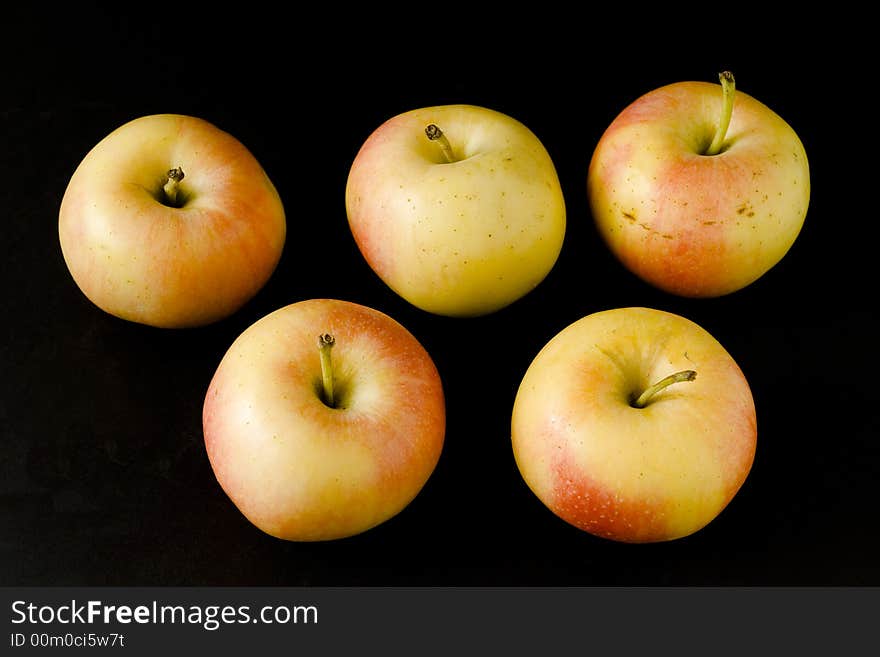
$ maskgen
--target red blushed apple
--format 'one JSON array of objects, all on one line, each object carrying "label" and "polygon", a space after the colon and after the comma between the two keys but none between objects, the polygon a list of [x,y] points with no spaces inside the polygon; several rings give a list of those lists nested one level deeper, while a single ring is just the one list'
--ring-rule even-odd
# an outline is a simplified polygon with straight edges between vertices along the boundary
[{"label": "red blushed apple", "polygon": [[590,163],[587,182],[588,199],[598,232],[618,260],[641,279],[664,291],[687,297],[713,297],[728,294],[749,285],[775,266],[792,247],[804,223],[810,196],[810,178],[806,151],[794,130],[770,108],[745,93],[735,91],[733,76],[726,72],[721,76],[722,86],[700,82],[682,82],[661,87],[637,99],[616,117],[599,140]]},{"label": "red blushed apple", "polygon": [[733,358],[707,331],[681,316],[649,308],[621,308],[592,314],[573,323],[549,341],[530,364],[517,392],[512,417],[512,443],[516,463],[527,485],[550,510],[567,522],[587,532],[618,541],[638,543],[671,540],[692,534],[712,521],[734,497],[746,479],[754,459],[757,435],[755,406],[748,383]]},{"label": "red blushed apple", "polygon": [[341,300],[317,299],[294,303],[267,315],[246,329],[225,353],[210,384],[202,412],[207,455],[220,486],[249,521],[271,536],[293,541],[332,540],[361,533],[395,516],[413,500],[431,476],[441,453],[445,431],[445,405],[440,376],[426,349],[401,324],[377,310]]},{"label": "red blushed apple", "polygon": [[280,258],[286,235],[285,213],[277,191],[256,159],[239,140],[200,118],[165,114],[141,117],[114,130],[87,154],[71,177],[62,200],[59,216],[59,238],[64,259],[76,284],[93,303],[110,314],[131,321],[164,328],[199,326],[224,318],[240,308],[268,281]]}]

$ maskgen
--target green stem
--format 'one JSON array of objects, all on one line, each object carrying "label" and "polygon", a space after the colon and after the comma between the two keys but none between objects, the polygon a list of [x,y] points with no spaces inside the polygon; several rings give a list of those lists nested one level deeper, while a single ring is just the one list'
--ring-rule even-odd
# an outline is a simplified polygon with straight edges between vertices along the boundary
[{"label": "green stem", "polygon": [[650,401],[652,397],[668,386],[678,382],[693,381],[696,377],[696,371],[692,370],[687,370],[672,374],[662,379],[645,390],[632,404],[636,408],[644,408]]},{"label": "green stem", "polygon": [[722,99],[722,111],[719,123],[712,141],[704,155],[710,156],[718,154],[721,150],[728,129],[732,114],[734,102],[735,90],[735,82],[733,74],[727,70],[718,75],[722,86],[723,101]]},{"label": "green stem", "polygon": [[425,129],[425,133],[429,140],[436,142],[439,146],[448,164],[456,161],[455,157],[452,151],[451,145],[448,139],[440,128],[434,124],[429,124]]},{"label": "green stem", "polygon": [[318,337],[318,342],[320,357],[322,374],[323,396],[324,402],[331,408],[335,408],[334,387],[334,381],[331,358],[331,350],[335,343],[333,336],[329,334],[323,334]]},{"label": "green stem", "polygon": [[180,181],[182,181],[185,175],[181,167],[177,167],[169,170],[166,175],[167,176],[167,180],[163,187],[163,191],[168,202],[172,207],[178,207],[178,190]]}]

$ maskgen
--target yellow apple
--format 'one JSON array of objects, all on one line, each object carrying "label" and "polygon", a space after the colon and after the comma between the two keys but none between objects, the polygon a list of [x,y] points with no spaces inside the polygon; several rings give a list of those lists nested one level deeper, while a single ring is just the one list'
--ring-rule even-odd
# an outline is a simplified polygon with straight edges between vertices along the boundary
[{"label": "yellow apple", "polygon": [[646,282],[664,291],[687,297],[714,297],[728,294],[751,284],[778,263],[793,245],[805,221],[810,195],[810,178],[806,151],[792,127],[763,103],[735,89],[733,76],[726,72],[721,75],[722,85],[686,81],[661,87],[637,99],[615,118],[599,140],[590,162],[587,180],[589,203],[600,236],[623,265]]},{"label": "yellow apple", "polygon": [[62,252],[72,277],[87,298],[108,313],[130,321],[166,328],[205,325],[232,314],[261,289],[276,268],[285,242],[286,228],[284,209],[276,189],[251,152],[233,136],[202,119],[182,115],[164,114],[140,117],[117,128],[90,150],[75,170],[64,193],[59,214],[59,235]]},{"label": "yellow apple", "polygon": [[445,435],[445,404],[440,376],[429,354],[411,333],[386,314],[355,303],[331,299],[315,299],[297,302],[272,312],[246,329],[224,354],[207,391],[203,409],[204,438],[208,457],[220,486],[250,522],[272,536],[293,541],[333,540],[361,533],[397,515],[415,498],[431,475],[439,459]]},{"label": "yellow apple", "polygon": [[527,485],[550,510],[567,522],[591,534],[623,542],[656,542],[684,537],[706,526],[727,506],[746,480],[754,459],[757,435],[756,410],[748,382],[733,358],[711,334],[685,317],[658,310],[632,307],[597,312],[572,323],[550,340],[530,364],[517,392],[512,413],[512,444],[516,463]]},{"label": "yellow apple", "polygon": [[464,316],[484,315],[505,307],[534,289],[552,269],[560,253],[565,233],[565,204],[554,164],[538,137],[515,118],[490,109],[469,105],[448,105],[415,109],[391,118],[375,130],[362,145],[351,167],[346,188],[346,205],[350,228],[361,252],[375,273],[400,296],[419,308],[439,315]]}]

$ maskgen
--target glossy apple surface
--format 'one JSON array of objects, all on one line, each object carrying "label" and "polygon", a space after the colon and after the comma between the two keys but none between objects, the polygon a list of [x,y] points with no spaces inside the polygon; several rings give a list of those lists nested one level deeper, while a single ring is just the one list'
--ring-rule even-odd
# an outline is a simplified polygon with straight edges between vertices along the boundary
[{"label": "glossy apple surface", "polygon": [[667,292],[687,297],[714,297],[731,293],[753,283],[780,261],[792,247],[804,224],[810,197],[810,173],[805,148],[792,127],[766,105],[737,89],[732,97],[732,114],[718,154],[705,155],[723,115],[724,100],[721,85],[701,82],[681,82],[661,87],[637,99],[617,116],[598,141],[589,166],[587,185],[590,207],[599,233],[619,262],[643,280]]},{"label": "glossy apple surface", "polygon": [[[200,118],[164,113],[138,118],[114,130],[87,153],[73,174],[63,196],[59,216],[59,238],[64,259],[77,285],[94,304],[116,317],[165,329],[209,324],[235,312],[265,284],[278,264],[287,234],[284,209],[276,189],[251,152],[233,136]],[[171,199],[165,191],[172,169],[184,172]]]},{"label": "glossy apple surface", "polygon": [[[554,164],[539,138],[515,118],[490,109],[469,105],[446,105],[413,110],[391,118],[375,130],[363,144],[351,166],[346,189],[346,207],[352,235],[369,265],[388,286],[413,305],[433,313],[452,316],[475,316],[494,312],[529,293],[547,276],[559,256],[565,233],[565,204]],[[427,127],[438,126],[447,143],[426,137]]]},{"label": "glossy apple surface", "polygon": [[[750,388],[737,363],[712,335],[693,322],[678,315],[647,308],[622,308],[593,313],[567,326],[544,346],[527,370],[516,395],[512,417],[512,444],[516,463],[527,485],[550,510],[567,522],[591,534],[623,542],[656,542],[684,537],[706,526],[729,504],[746,479],[754,459],[757,435],[756,412]],[[696,372],[695,378],[670,384],[650,397],[642,408],[634,403],[648,388],[677,372]]]},{"label": "glossy apple surface", "polygon": [[[268,314],[243,332],[224,355],[207,391],[203,412],[204,436],[208,457],[219,484],[247,519],[270,535],[292,541],[334,540],[361,533],[395,516],[415,498],[434,470],[441,452],[445,433],[445,404],[440,376],[430,356],[414,336],[395,320],[376,310],[350,302],[328,299],[315,299],[295,303]],[[326,401],[318,337],[328,334],[336,340],[330,352],[335,394],[332,408]]]}]

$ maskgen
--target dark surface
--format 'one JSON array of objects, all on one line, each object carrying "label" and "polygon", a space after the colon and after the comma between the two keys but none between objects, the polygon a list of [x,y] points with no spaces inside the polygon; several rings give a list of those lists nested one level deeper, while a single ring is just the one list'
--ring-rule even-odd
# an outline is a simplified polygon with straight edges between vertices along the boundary
[{"label": "dark surface", "polygon": [[[155,19],[79,14],[6,17],[3,62],[12,63],[0,89],[0,202],[4,218],[0,257],[5,308],[0,357],[0,585],[252,585],[784,585],[880,584],[879,450],[876,402],[878,313],[874,299],[876,260],[866,224],[878,221],[870,200],[873,181],[853,162],[858,54],[813,46],[802,33],[782,43],[773,27],[717,48],[656,34],[648,39],[606,24],[586,35],[517,17],[478,25],[447,17],[448,31],[421,23],[406,33],[323,17],[292,24],[252,7],[249,14],[211,23],[196,13]],[[252,322],[280,306],[310,297],[338,297],[378,308],[404,324],[431,353],[443,378],[448,410],[446,443],[439,466],[419,497],[397,517],[358,537],[323,544],[296,544],[273,539],[251,526],[224,495],[212,474],[202,443],[201,407],[209,380],[229,344]],[[516,469],[509,442],[510,411],[519,381],[540,347],[567,324],[591,312],[631,304],[682,313],[712,333],[737,360],[752,386],[758,411],[759,443],[753,470],[739,494],[717,520],[693,536],[666,544],[632,546],[597,539],[556,519],[527,489]],[[752,286],[722,299],[685,300],[654,290],[621,269],[597,238],[587,206],[584,177],[591,152],[605,127],[626,104],[659,85],[689,79],[712,80],[723,67],[735,71],[739,88],[765,102],[790,123],[804,142],[811,163],[812,200],[803,231],[784,261]],[[288,239],[281,263],[266,287],[237,314],[208,328],[170,332],[127,323],[102,313],[81,294],[64,265],[57,237],[57,212],[68,178],[91,146],[130,118],[158,112],[194,114],[215,123],[247,144],[276,184],[288,214]],[[402,111],[451,101],[484,105],[517,117],[538,135],[554,159],[566,197],[569,229],[559,262],[535,292],[492,316],[457,321],[428,315],[398,298],[369,270],[350,236],[345,217],[344,188],[349,167],[361,143],[379,123]]]}]

